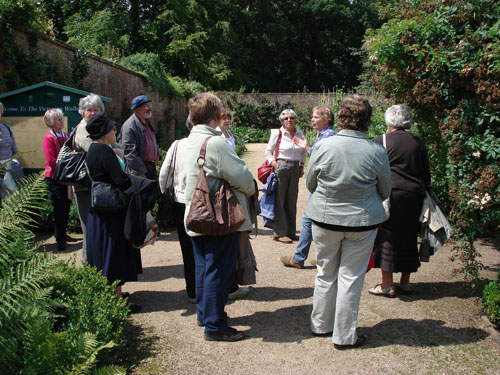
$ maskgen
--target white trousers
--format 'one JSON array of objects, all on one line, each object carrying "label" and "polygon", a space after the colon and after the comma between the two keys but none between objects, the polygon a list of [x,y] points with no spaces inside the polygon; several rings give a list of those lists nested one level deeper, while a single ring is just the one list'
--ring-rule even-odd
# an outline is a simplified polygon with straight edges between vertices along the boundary
[{"label": "white trousers", "polygon": [[324,333],[333,332],[333,343],[344,345],[351,345],[357,342],[358,337],[356,333],[357,321],[360,299],[367,267],[373,247],[377,229],[360,232],[340,232],[324,229],[312,223],[312,232],[317,254],[317,272],[313,300],[313,310],[311,316],[311,331],[317,333]]}]

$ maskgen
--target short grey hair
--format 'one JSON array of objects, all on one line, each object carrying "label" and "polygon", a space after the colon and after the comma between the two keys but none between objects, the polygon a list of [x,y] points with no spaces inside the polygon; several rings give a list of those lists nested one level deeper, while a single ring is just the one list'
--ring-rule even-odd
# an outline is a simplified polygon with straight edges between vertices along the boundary
[{"label": "short grey hair", "polygon": [[393,127],[406,129],[410,129],[413,123],[412,115],[411,110],[406,104],[398,104],[390,107],[386,110],[385,115],[385,121],[387,125]]},{"label": "short grey hair", "polygon": [[291,114],[297,121],[298,117],[297,114],[291,109],[286,109],[282,111],[279,117],[280,122],[282,122],[283,118]]},{"label": "short grey hair", "polygon": [[45,112],[44,117],[45,124],[49,127],[52,127],[55,119],[57,118],[61,118],[65,117],[61,109],[57,108],[51,108]]},{"label": "short grey hair", "polygon": [[79,111],[78,109],[79,114],[83,116],[85,108],[89,106],[96,106],[100,108],[101,109],[101,113],[104,113],[105,107],[104,109],[104,104],[100,97],[97,95],[92,93],[87,96],[80,99],[79,104]]}]

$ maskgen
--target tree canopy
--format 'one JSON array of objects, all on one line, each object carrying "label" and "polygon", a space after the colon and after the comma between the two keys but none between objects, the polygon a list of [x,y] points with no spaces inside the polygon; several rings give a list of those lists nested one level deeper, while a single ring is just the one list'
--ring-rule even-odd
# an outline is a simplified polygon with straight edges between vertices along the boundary
[{"label": "tree canopy", "polygon": [[[59,39],[116,62],[122,58],[137,54],[156,54],[167,75],[191,81],[196,81],[210,89],[217,90],[294,92],[299,90],[320,91],[338,87],[352,88],[358,84],[358,77],[361,72],[361,59],[359,52],[365,30],[379,25],[375,2],[370,0],[185,0],[38,0],[38,9],[44,13],[48,30]],[[34,0],[21,0],[30,3]]]}]

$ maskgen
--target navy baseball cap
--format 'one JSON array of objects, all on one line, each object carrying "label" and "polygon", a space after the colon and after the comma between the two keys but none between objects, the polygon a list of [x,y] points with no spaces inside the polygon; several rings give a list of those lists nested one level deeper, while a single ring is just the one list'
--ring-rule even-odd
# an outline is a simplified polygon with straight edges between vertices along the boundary
[{"label": "navy baseball cap", "polygon": [[138,107],[146,103],[151,102],[150,98],[149,100],[145,95],[141,95],[136,97],[132,100],[132,104],[131,109],[134,110]]}]

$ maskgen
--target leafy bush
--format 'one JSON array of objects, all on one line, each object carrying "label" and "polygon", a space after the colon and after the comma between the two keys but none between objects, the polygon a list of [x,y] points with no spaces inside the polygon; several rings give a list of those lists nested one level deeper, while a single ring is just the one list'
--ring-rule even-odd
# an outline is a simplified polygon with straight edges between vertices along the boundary
[{"label": "leafy bush", "polygon": [[81,332],[93,332],[98,345],[103,345],[111,341],[118,342],[121,334],[127,322],[127,316],[128,308],[125,299],[117,298],[114,292],[117,282],[112,285],[108,283],[107,279],[94,267],[86,265],[79,267],[74,265],[62,264],[59,271],[51,281],[54,289],[53,296],[63,303],[66,308],[57,311],[65,318],[58,321],[59,331],[66,331],[70,339],[77,340]]},{"label": "leafy bush", "polygon": [[432,171],[432,187],[450,210],[450,217],[462,242],[456,249],[456,257],[462,261],[462,270],[467,279],[476,280],[482,267],[474,243],[475,238],[495,235],[500,242],[500,178],[500,90],[497,85],[500,80],[499,52],[500,48],[500,2],[488,0],[423,0],[409,0],[396,3],[383,9],[384,15],[388,20],[380,29],[369,31],[366,36],[365,47],[375,68],[371,81],[375,88],[395,102],[405,102],[412,108],[419,123],[418,130],[428,147]]},{"label": "leafy bush", "polygon": [[[113,286],[107,285],[107,280],[89,267],[79,270],[52,256],[37,253],[39,244],[33,242],[34,234],[27,229],[27,225],[33,225],[40,207],[40,198],[46,193],[43,173],[27,176],[18,190],[1,202],[0,212],[0,295],[0,366],[3,374],[88,374],[96,370],[99,353],[116,345],[109,339],[118,339],[126,320],[127,309],[122,301],[113,296]],[[125,370],[117,367],[106,367],[99,373],[125,374]]]},{"label": "leafy bush", "polygon": [[486,285],[483,291],[483,300],[484,312],[491,322],[500,327],[500,271],[498,274],[497,281],[492,281],[487,284]]}]

